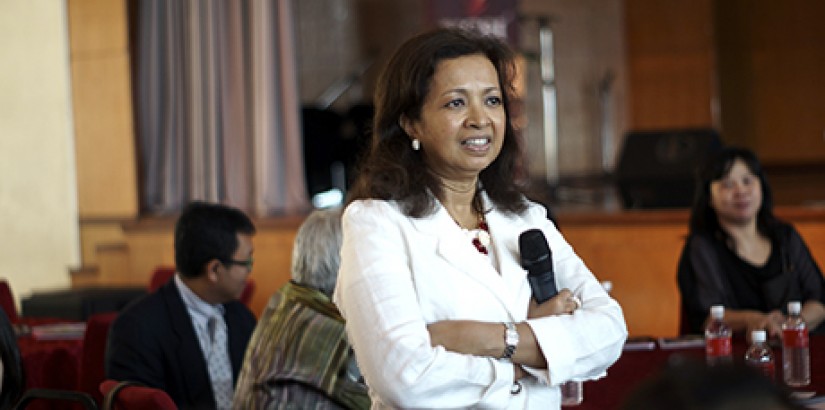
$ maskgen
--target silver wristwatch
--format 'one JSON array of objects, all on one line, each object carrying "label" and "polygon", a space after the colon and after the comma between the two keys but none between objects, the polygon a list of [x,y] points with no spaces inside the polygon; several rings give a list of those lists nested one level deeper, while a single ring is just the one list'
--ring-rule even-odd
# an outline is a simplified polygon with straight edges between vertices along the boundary
[{"label": "silver wristwatch", "polygon": [[510,359],[514,354],[518,344],[519,340],[519,335],[513,322],[507,322],[503,323],[505,327],[504,339],[505,341],[505,348],[501,357],[505,359]]}]

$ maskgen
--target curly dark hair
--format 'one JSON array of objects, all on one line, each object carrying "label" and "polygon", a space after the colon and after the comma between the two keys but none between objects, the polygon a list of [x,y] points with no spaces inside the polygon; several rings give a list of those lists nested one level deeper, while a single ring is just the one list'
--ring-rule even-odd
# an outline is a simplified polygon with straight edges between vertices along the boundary
[{"label": "curly dark hair", "polygon": [[357,176],[349,193],[347,203],[360,199],[399,200],[405,215],[412,217],[422,217],[435,211],[436,203],[430,192],[438,198],[443,190],[436,176],[428,170],[420,153],[411,148],[409,136],[399,124],[402,116],[414,121],[420,120],[422,108],[437,66],[441,61],[471,55],[482,55],[488,58],[496,69],[506,118],[503,146],[499,155],[479,176],[483,188],[496,206],[509,213],[521,213],[527,208],[524,195],[521,141],[512,124],[509,104],[514,98],[513,82],[515,73],[515,63],[513,51],[499,39],[472,31],[453,28],[440,28],[414,37],[407,41],[395,52],[378,79],[374,100],[376,108],[371,145],[369,151],[359,167]]},{"label": "curly dark hair", "polygon": [[698,172],[697,185],[689,224],[691,233],[704,233],[727,241],[728,237],[720,225],[716,212],[710,205],[711,198],[710,187],[712,182],[720,180],[729,173],[737,159],[742,160],[748,168],[760,181],[762,193],[762,203],[757,214],[757,228],[760,233],[772,238],[779,222],[773,213],[773,197],[765,173],[755,154],[748,149],[737,147],[726,147],[710,158]]}]

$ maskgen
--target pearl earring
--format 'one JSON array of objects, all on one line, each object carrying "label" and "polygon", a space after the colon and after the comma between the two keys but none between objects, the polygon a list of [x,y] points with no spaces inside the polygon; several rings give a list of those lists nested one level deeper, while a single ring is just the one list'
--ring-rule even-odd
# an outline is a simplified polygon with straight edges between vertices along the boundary
[{"label": "pearl earring", "polygon": [[416,151],[420,150],[421,147],[420,140],[416,139],[413,139],[411,143],[412,149]]}]

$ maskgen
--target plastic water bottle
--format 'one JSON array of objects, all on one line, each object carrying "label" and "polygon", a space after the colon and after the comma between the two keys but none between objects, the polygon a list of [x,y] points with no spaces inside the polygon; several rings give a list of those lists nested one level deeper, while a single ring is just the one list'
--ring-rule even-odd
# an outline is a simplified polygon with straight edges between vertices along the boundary
[{"label": "plastic water bottle", "polygon": [[[566,406],[575,406],[580,405],[583,401],[583,381],[568,381],[560,386],[561,394],[561,405]],[[601,285],[606,293],[610,294],[613,287],[612,281],[602,281]]]},{"label": "plastic water bottle", "polygon": [[580,405],[583,400],[583,382],[579,381],[568,381],[560,386],[561,390],[561,406],[573,406]]},{"label": "plastic water bottle", "polygon": [[751,334],[751,345],[747,350],[744,358],[746,365],[753,367],[764,374],[773,381],[775,380],[775,363],[773,354],[771,349],[766,342],[766,334],[765,330],[754,330]]},{"label": "plastic water bottle", "polygon": [[[561,405],[566,406],[575,406],[580,405],[583,401],[583,381],[568,381],[560,386],[561,394]],[[613,287],[612,281],[602,281],[601,284],[606,293],[610,294]]]},{"label": "plastic water bottle", "polygon": [[710,308],[711,320],[705,331],[705,340],[706,360],[708,365],[728,364],[732,363],[732,342],[731,338],[732,334],[730,327],[724,321],[724,306],[720,305],[715,305]]},{"label": "plastic water bottle", "polygon": [[784,380],[787,385],[796,387],[810,385],[810,368],[809,345],[808,329],[804,321],[800,316],[801,304],[799,301],[791,301],[788,305],[788,317],[782,326],[783,366],[783,372]]}]

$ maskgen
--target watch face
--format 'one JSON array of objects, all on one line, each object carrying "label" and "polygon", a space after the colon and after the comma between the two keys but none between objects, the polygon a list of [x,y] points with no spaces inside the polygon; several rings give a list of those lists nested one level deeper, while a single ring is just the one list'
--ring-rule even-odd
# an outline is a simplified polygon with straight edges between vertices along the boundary
[{"label": "watch face", "polygon": [[508,359],[512,356],[515,351],[519,341],[519,335],[513,323],[505,323],[505,345],[506,345],[503,357]]},{"label": "watch face", "polygon": [[519,341],[519,336],[517,332],[517,331],[507,329],[506,333],[506,337],[505,341],[507,345],[517,345]]}]

